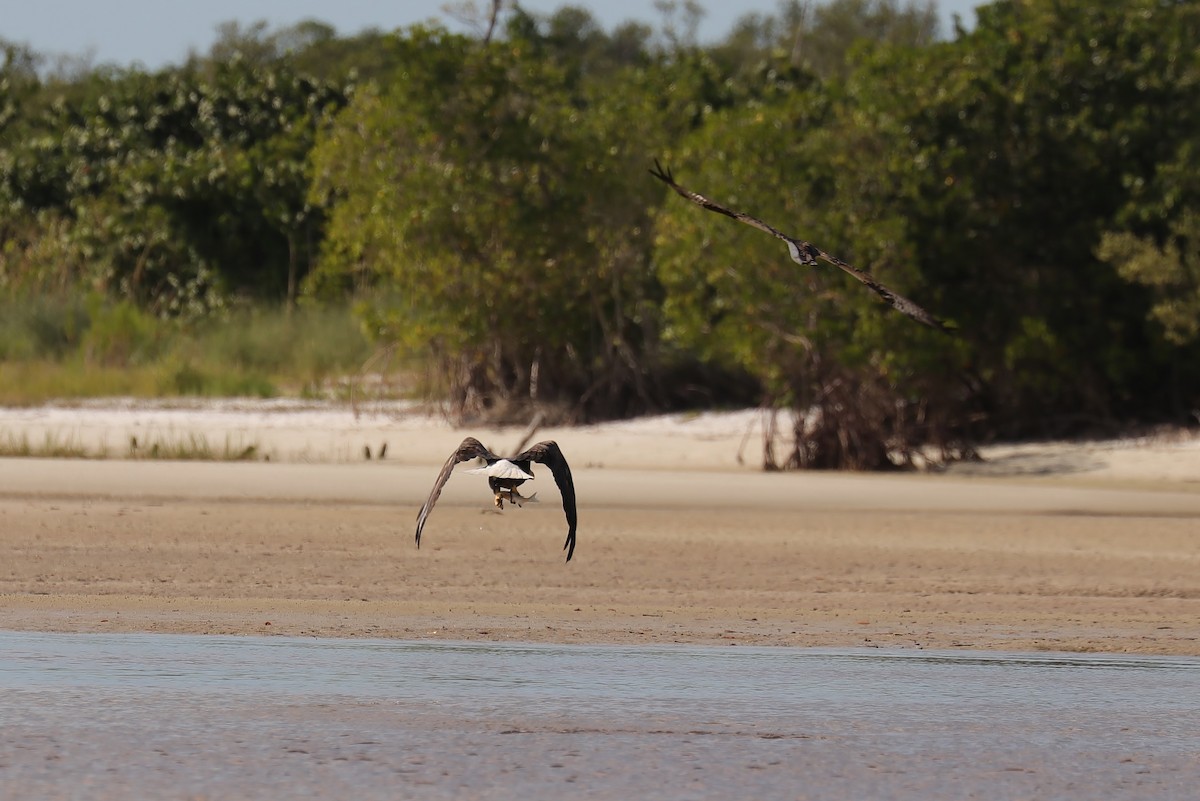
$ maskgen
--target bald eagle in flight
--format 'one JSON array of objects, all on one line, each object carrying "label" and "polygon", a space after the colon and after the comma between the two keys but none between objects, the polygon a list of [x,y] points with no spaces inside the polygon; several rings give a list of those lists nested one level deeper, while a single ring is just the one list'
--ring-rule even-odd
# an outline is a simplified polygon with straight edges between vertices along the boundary
[{"label": "bald eagle in flight", "polygon": [[567,552],[566,561],[570,562],[575,548],[577,521],[575,492],[570,468],[559,447],[554,441],[543,441],[532,446],[517,456],[505,459],[494,454],[475,438],[467,437],[449,457],[442,468],[427,499],[418,513],[415,538],[418,549],[426,520],[456,465],[477,458],[482,458],[486,465],[466,472],[485,474],[494,495],[494,506],[503,510],[505,500],[518,506],[535,499],[536,493],[527,497],[521,496],[517,488],[526,481],[534,478],[531,467],[532,462],[544,464],[549,468],[560,492],[568,529],[564,548]]},{"label": "bald eagle in flight", "polygon": [[823,259],[844,271],[869,288],[900,312],[925,325],[948,334],[951,330],[942,322],[917,304],[893,291],[877,281],[869,274],[856,268],[806,241],[794,238],[750,215],[727,208],[676,183],[670,170],[664,170],[657,160],[651,174],[669,186],[682,197],[710,211],[722,214],[770,234],[784,242],[792,260],[803,266],[815,266],[818,259]]}]

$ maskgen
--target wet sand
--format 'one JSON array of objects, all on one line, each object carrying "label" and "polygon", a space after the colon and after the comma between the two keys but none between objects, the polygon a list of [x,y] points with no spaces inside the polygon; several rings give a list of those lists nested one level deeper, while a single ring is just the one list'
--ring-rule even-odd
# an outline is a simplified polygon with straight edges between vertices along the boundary
[{"label": "wet sand", "polygon": [[[308,437],[321,436],[333,458],[278,458],[268,463],[211,463],[126,460],[0,459],[0,609],[6,630],[266,634],[584,643],[677,643],[1127,652],[1200,656],[1200,450],[1190,442],[1135,446],[1040,445],[997,453],[987,462],[943,475],[764,474],[735,461],[745,428],[672,429],[666,421],[654,425],[541,432],[558,440],[576,468],[580,524],[575,560],[563,564],[564,524],[557,491],[545,470],[536,483],[542,503],[500,513],[489,510],[490,494],[477,476],[455,475],[429,521],[420,550],[413,543],[413,520],[443,457],[465,434],[445,426],[345,427],[337,436],[297,425]],[[387,460],[354,461],[362,440],[391,437]],[[637,449],[636,469],[621,469],[623,451]],[[521,433],[507,431],[491,440],[499,450]]]},{"label": "wet sand", "polygon": [[12,799],[265,799],[294,798],[423,799],[844,799],[1043,801],[1193,798],[1198,776],[1195,727],[1200,660],[1170,657],[1022,654],[916,650],[464,643],[398,640],[5,632],[0,663],[0,785]]}]

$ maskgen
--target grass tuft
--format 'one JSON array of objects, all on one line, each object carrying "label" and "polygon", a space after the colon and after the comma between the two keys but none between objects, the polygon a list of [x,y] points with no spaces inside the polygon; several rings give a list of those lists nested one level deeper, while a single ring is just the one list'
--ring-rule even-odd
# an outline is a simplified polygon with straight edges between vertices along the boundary
[{"label": "grass tuft", "polygon": [[0,457],[9,458],[18,457],[57,458],[94,458],[98,455],[89,453],[86,448],[73,437],[61,438],[48,432],[40,443],[32,443],[27,434],[15,435],[10,432],[3,432],[0,436]]},{"label": "grass tuft", "polygon": [[215,448],[204,435],[192,433],[180,439],[156,438],[144,443],[139,443],[135,438],[131,438],[127,458],[138,459],[189,461],[257,461],[260,447],[256,444],[245,444],[226,437],[221,448]]}]

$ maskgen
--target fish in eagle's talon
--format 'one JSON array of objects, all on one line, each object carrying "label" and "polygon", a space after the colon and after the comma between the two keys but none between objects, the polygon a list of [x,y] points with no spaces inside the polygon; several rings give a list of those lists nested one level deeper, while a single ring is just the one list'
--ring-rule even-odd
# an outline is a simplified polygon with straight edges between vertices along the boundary
[{"label": "fish in eagle's talon", "polygon": [[518,508],[522,508],[527,503],[533,503],[537,502],[537,494],[536,492],[528,496],[523,496],[515,489],[510,489],[506,490],[501,490],[496,496],[495,500],[496,504],[499,508],[503,509],[503,501],[507,500],[512,504]]}]

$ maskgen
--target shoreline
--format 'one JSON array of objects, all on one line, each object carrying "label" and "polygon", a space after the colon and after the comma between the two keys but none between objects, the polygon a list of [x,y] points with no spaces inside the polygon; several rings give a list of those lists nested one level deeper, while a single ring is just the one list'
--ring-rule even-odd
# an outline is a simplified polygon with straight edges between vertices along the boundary
[{"label": "shoreline", "polygon": [[[348,413],[323,426],[278,410],[226,412],[223,429],[204,410],[190,409],[188,429],[222,437],[235,425],[268,433],[300,449],[324,437],[326,458],[240,462],[0,458],[0,549],[9,556],[0,577],[5,630],[152,632],[621,644],[664,643],[1052,651],[1200,656],[1200,440],[1010,446],[987,462],[932,474],[765,473],[735,462],[747,415],[650,419],[583,429],[545,429],[536,439],[557,438],[573,466],[580,509],[579,549],[569,565],[560,550],[565,526],[556,488],[546,472],[535,469],[543,502],[498,514],[478,477],[455,474],[430,518],[419,551],[412,542],[413,519],[447,453],[469,432],[499,448],[521,436],[518,430],[466,431],[412,417],[361,422]],[[129,436],[128,425],[162,424],[133,408],[134,421],[92,418],[79,429],[115,438]],[[337,457],[383,432],[390,439],[386,460]],[[0,414],[0,432],[14,425],[10,411]]]},{"label": "shoreline", "polygon": [[[466,433],[477,437],[499,452],[516,443],[525,432],[524,426],[454,427],[444,415],[411,401],[388,401],[356,404],[292,399],[174,399],[159,401],[113,398],[29,407],[0,407],[0,446],[25,440],[33,453],[53,443],[74,444],[90,458],[145,458],[150,444],[178,445],[201,440],[215,451],[254,448],[253,461],[294,462],[359,462],[379,458],[381,444],[388,446],[386,459],[403,463],[439,465]],[[1002,442],[979,446],[981,461],[956,463],[929,471],[941,475],[1091,482],[1128,481],[1145,487],[1169,484],[1176,489],[1200,492],[1200,429],[1171,429],[1114,438]],[[684,470],[727,470],[760,472],[765,416],[758,408],[721,412],[674,413],[579,426],[546,426],[537,430],[534,438],[576,443],[584,466]],[[786,435],[775,435],[776,450],[788,443]]]}]

